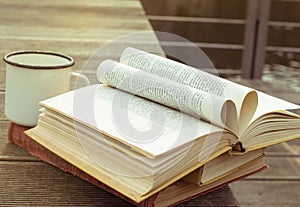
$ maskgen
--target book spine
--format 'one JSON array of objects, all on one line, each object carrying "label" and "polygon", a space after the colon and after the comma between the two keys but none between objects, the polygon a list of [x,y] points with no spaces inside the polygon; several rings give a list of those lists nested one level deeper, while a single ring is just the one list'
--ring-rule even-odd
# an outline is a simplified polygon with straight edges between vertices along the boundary
[{"label": "book spine", "polygon": [[240,141],[236,142],[238,143],[232,144],[232,150],[234,150],[238,151],[242,153],[246,152],[246,150],[243,146],[242,142]]},{"label": "book spine", "polygon": [[8,139],[11,143],[15,144],[28,151],[32,155],[43,161],[56,167],[65,172],[67,172],[84,180],[96,186],[113,194],[118,197],[127,201],[139,207],[154,207],[154,203],[157,196],[157,194],[145,200],[140,203],[135,202],[106,185],[74,166],[50,151],[23,133],[25,131],[29,129],[29,127],[21,126],[10,122],[8,130]]}]

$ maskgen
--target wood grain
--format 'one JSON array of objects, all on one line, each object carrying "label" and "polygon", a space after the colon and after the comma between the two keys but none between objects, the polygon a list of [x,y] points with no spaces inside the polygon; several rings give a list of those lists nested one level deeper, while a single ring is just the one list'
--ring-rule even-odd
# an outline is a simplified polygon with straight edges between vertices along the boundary
[{"label": "wood grain", "polygon": [[1,91],[0,92],[0,121],[7,120],[7,118],[5,116],[5,111],[4,113],[5,107],[4,109],[5,105],[5,92]]},{"label": "wood grain", "polygon": [[269,165],[269,168],[257,174],[255,174],[247,178],[247,179],[258,180],[267,180],[271,181],[278,180],[291,180],[300,181],[300,153],[298,157],[272,157],[266,156],[265,161],[266,164]]},{"label": "wood grain", "polygon": [[7,132],[9,123],[8,121],[0,121],[0,164],[2,160],[3,161],[10,161],[33,161],[33,160],[37,161],[37,159],[28,154],[28,152],[21,148],[13,144],[9,143],[7,136]]},{"label": "wood grain", "polygon": [[6,140],[7,138],[7,131],[9,123],[8,121],[0,121],[0,140],[4,140],[2,139]]},{"label": "wood grain", "polygon": [[261,180],[257,181],[249,180],[243,180],[230,185],[232,188],[234,193],[237,197],[239,201],[241,207],[260,207],[289,206],[293,207],[296,206],[300,206],[300,200],[299,191],[300,181],[271,181],[267,180],[265,181]]},{"label": "wood grain", "polygon": [[[230,18],[244,18],[246,11],[246,6],[247,0],[202,0],[192,1],[170,0],[165,0],[157,1],[154,5],[152,0],[141,0],[144,6],[147,14],[153,15],[186,16],[198,17],[199,16],[213,17]],[[238,9],[232,9],[234,8],[240,8]]]},{"label": "wood grain", "polygon": [[[189,40],[190,41],[195,42],[218,43],[238,44],[242,45],[243,43],[244,25],[235,24],[231,24],[213,23],[215,24],[204,22],[198,22],[176,21],[168,21],[163,18],[161,20],[155,19],[149,19],[152,25],[154,30],[168,32],[178,35]],[[219,35],[221,31],[222,35]]]},{"label": "wood grain", "polygon": [[32,205],[47,206],[51,204],[55,206],[59,205],[72,206],[86,205],[101,206],[132,206],[124,201],[111,196],[106,192],[71,175],[58,170],[52,166],[39,162],[24,162],[20,163],[16,162],[1,162],[0,167],[0,176],[2,181],[0,195],[1,205],[9,206]]},{"label": "wood grain", "polygon": [[[1,205],[6,206],[27,205],[49,206],[50,203],[53,206],[91,206],[128,207],[132,205],[120,199],[101,189],[67,173],[65,173],[50,165],[40,162],[13,162],[7,161],[0,163],[0,178],[2,182],[0,186],[0,195]],[[235,199],[231,195],[231,191],[227,186],[214,192],[198,198],[189,202],[186,202],[177,206],[225,206],[237,206]]]},{"label": "wood grain", "polygon": [[282,157],[290,155],[291,157],[294,156],[300,155],[300,139],[296,139],[287,142],[275,145],[268,148],[267,148],[266,152],[267,156],[273,157],[276,156],[282,156]]},{"label": "wood grain", "polygon": [[254,56],[254,64],[252,78],[257,79],[261,79],[261,78],[265,64],[266,47],[267,43],[268,32],[269,24],[268,26],[269,20],[269,16],[271,8],[271,0],[266,0],[264,1],[260,1],[258,6],[259,10],[257,17],[259,22],[257,26],[257,33],[255,37]]}]

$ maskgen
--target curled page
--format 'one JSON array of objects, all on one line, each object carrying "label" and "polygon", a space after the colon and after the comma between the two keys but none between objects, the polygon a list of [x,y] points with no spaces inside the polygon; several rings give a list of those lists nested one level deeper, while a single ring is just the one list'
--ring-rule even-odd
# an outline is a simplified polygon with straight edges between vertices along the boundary
[{"label": "curled page", "polygon": [[194,88],[156,75],[122,64],[112,60],[104,60],[99,66],[97,72],[97,77],[100,82],[148,99],[183,112],[198,118],[203,119],[218,126],[230,129],[232,132],[237,133],[237,118],[235,105],[231,100],[227,100],[222,97],[203,91]]},{"label": "curled page", "polygon": [[[122,53],[120,61],[125,64],[159,76],[165,78],[175,81],[217,96],[232,100],[236,106],[236,112],[238,117],[239,135],[246,129],[256,110],[258,99],[256,91],[252,89],[232,82],[200,70],[177,62],[172,60],[168,59],[133,48],[127,48]],[[228,118],[228,121],[235,122],[229,118]]]}]

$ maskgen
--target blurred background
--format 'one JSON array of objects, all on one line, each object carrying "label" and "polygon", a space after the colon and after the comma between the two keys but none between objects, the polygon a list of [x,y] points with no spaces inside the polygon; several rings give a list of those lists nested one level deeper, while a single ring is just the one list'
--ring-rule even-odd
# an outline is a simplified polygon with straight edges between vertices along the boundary
[{"label": "blurred background", "polygon": [[[249,1],[245,0],[191,0],[187,1],[175,0],[162,0],[158,1],[146,0],[141,0],[149,20],[154,29],[160,31],[168,32],[179,35],[197,44],[209,57],[213,62],[221,76],[228,77],[261,78],[266,81],[273,81],[277,79],[288,79],[293,87],[300,93],[299,75],[300,75],[300,0],[253,0]],[[259,70],[253,76],[253,70]],[[257,67],[253,66],[257,63]]]}]

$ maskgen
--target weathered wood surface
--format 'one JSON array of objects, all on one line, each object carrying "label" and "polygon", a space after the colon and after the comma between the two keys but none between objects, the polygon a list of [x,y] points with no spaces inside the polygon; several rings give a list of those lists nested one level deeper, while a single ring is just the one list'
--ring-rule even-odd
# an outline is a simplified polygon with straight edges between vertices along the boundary
[{"label": "weathered wood surface", "polygon": [[[2,182],[0,186],[0,206],[21,206],[25,205],[52,206],[94,206],[125,207],[133,206],[125,201],[113,196],[107,192],[67,173],[58,170],[54,167],[40,162],[20,162],[17,166],[15,161],[0,162],[0,178]],[[232,191],[227,187],[218,190],[201,197],[201,196],[196,200],[184,203],[178,206],[198,206],[199,202],[203,206],[236,206],[235,203],[234,197],[228,197]]]},{"label": "weathered wood surface", "polygon": [[264,206],[270,207],[277,206],[279,207],[284,206],[288,206],[292,207],[299,206],[300,202],[299,189],[300,183],[299,179],[298,181],[292,180],[294,181],[286,180],[275,181],[263,180],[244,180],[231,184],[234,193],[240,202],[241,206],[245,206],[246,207],[250,206],[257,207],[266,207]]},{"label": "weathered wood surface", "polygon": [[[76,63],[74,69],[80,70],[89,57],[103,46],[122,37],[132,35],[136,33],[148,31],[149,38],[143,44],[139,43],[142,48],[146,48],[157,47],[157,40],[154,34],[151,34],[152,28],[147,19],[141,4],[138,0],[113,0],[109,1],[101,0],[100,1],[90,0],[82,2],[77,0],[71,2],[66,0],[58,1],[53,1],[49,0],[43,1],[38,1],[32,0],[26,1],[14,1],[0,0],[0,56],[3,57],[6,53],[17,50],[49,50],[67,54],[73,57]],[[5,82],[5,69],[4,62],[0,61],[0,90],[4,90]],[[102,57],[117,57],[117,53],[113,51],[122,51],[114,45],[107,49],[105,54],[101,53]],[[139,41],[139,39],[127,37],[132,41]],[[133,46],[138,44],[134,43],[126,43]],[[126,42],[122,44],[125,48]]]}]

